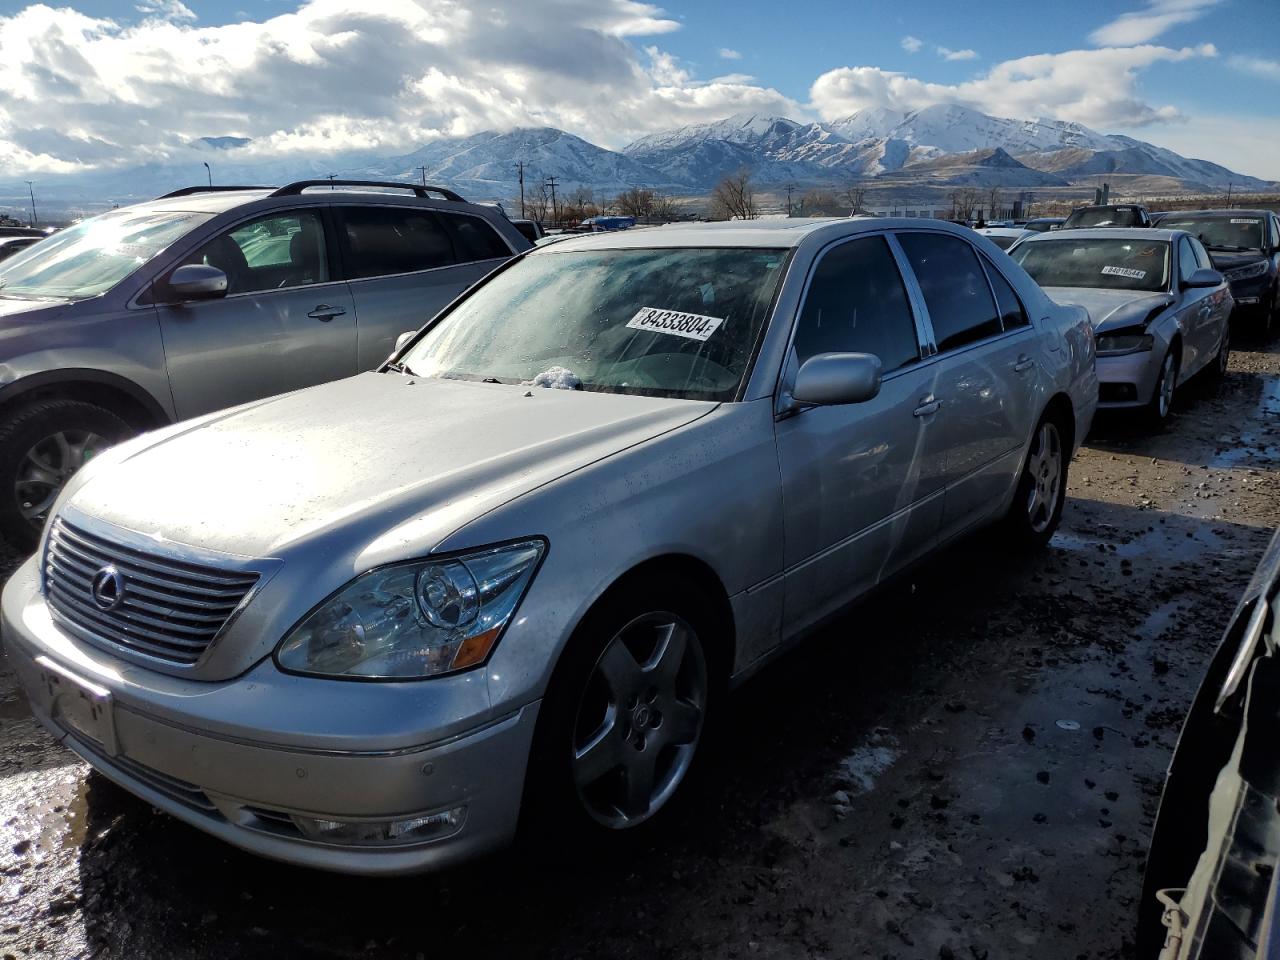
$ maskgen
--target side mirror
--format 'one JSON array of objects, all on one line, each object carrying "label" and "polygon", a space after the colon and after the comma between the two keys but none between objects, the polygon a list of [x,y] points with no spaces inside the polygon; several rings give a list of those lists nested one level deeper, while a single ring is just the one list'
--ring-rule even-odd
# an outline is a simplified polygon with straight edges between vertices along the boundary
[{"label": "side mirror", "polygon": [[1189,278],[1182,283],[1183,288],[1201,288],[1216,287],[1224,281],[1224,275],[1215,269],[1200,267]]},{"label": "side mirror", "polygon": [[417,331],[407,331],[401,333],[396,340],[393,355],[397,353],[415,336]]},{"label": "side mirror", "polygon": [[217,299],[226,296],[228,284],[227,275],[218,268],[202,264],[185,264],[174,270],[168,281],[168,285],[175,298],[184,301]]},{"label": "side mirror", "polygon": [[873,398],[879,393],[881,382],[881,363],[878,357],[865,353],[824,353],[810,357],[797,371],[792,397],[797,402],[820,405],[834,405],[864,402]]}]

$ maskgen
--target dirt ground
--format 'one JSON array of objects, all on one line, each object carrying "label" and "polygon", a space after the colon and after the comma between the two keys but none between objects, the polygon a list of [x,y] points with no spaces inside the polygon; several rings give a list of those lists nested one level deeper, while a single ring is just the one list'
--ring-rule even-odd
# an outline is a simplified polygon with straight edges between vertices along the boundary
[{"label": "dirt ground", "polygon": [[726,733],[680,822],[623,856],[579,856],[571,868],[555,871],[517,851],[441,876],[375,882],[311,872],[255,860],[161,814],[95,775],[35,726],[7,668],[0,661],[0,960],[31,957],[194,958],[380,957],[665,958],[1113,958],[1129,956],[1145,852],[1163,776],[1183,715],[1227,618],[1280,516],[1280,346],[1243,343],[1218,391],[1187,385],[1170,427],[1153,437],[1122,419],[1101,419],[1074,463],[1063,527],[1047,551],[1029,562],[1011,559],[990,536],[960,544],[776,663],[732,698]]}]

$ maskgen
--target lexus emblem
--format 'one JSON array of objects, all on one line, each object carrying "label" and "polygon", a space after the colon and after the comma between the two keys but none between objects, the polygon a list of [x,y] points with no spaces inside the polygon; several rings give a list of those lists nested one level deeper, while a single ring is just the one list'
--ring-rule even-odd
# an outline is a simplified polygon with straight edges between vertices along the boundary
[{"label": "lexus emblem", "polygon": [[108,565],[96,571],[91,584],[91,593],[94,601],[98,607],[106,611],[115,609],[122,602],[125,586],[123,577],[114,565]]}]

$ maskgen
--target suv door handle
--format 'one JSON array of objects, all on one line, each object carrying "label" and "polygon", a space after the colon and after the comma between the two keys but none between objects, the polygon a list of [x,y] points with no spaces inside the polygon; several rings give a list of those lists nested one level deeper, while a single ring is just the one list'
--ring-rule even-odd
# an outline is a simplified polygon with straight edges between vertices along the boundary
[{"label": "suv door handle", "polygon": [[922,417],[931,415],[937,412],[941,406],[941,402],[931,395],[921,398],[920,405],[913,412],[913,416],[918,417]]},{"label": "suv door handle", "polygon": [[306,315],[310,318],[327,322],[337,316],[345,315],[345,309],[339,306],[332,306],[325,304],[320,304]]},{"label": "suv door handle", "polygon": [[1021,355],[1014,364],[1013,368],[1015,372],[1023,372],[1029,369],[1035,365],[1035,359],[1026,355]]}]

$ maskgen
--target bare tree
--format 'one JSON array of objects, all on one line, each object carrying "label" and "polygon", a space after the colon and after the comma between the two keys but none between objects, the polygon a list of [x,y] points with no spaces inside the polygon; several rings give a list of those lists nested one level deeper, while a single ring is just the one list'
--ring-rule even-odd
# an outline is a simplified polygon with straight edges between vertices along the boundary
[{"label": "bare tree", "polygon": [[867,191],[865,184],[860,181],[851,181],[840,191],[840,198],[850,209],[850,215],[857,214],[863,207]]},{"label": "bare tree", "polygon": [[680,206],[674,198],[656,193],[651,212],[651,219],[661,222],[668,222],[679,219],[681,212]]},{"label": "bare tree", "polygon": [[806,192],[800,200],[799,216],[840,216],[843,208],[841,201],[830,191],[813,189]]},{"label": "bare tree", "polygon": [[952,219],[963,220],[971,219],[981,196],[977,189],[972,187],[964,187],[956,190],[947,196],[952,206]]},{"label": "bare tree", "polygon": [[992,186],[989,191],[988,202],[987,219],[1000,218],[1000,206],[1002,203],[1002,195],[999,186]]},{"label": "bare tree", "polygon": [[537,191],[531,191],[527,193],[525,206],[529,217],[540,222],[546,222],[551,209],[551,198],[549,189],[544,182]]},{"label": "bare tree", "polygon": [[756,219],[759,214],[750,172],[744,168],[733,174],[725,177],[716,185],[711,194],[710,207],[712,217],[716,219]]},{"label": "bare tree", "polygon": [[561,213],[562,219],[570,221],[580,221],[599,214],[600,210],[594,199],[593,191],[589,188],[584,186],[579,186],[561,203]]},{"label": "bare tree", "polygon": [[619,194],[614,203],[620,214],[634,217],[638,220],[651,217],[656,197],[655,191],[649,188],[633,187]]}]

